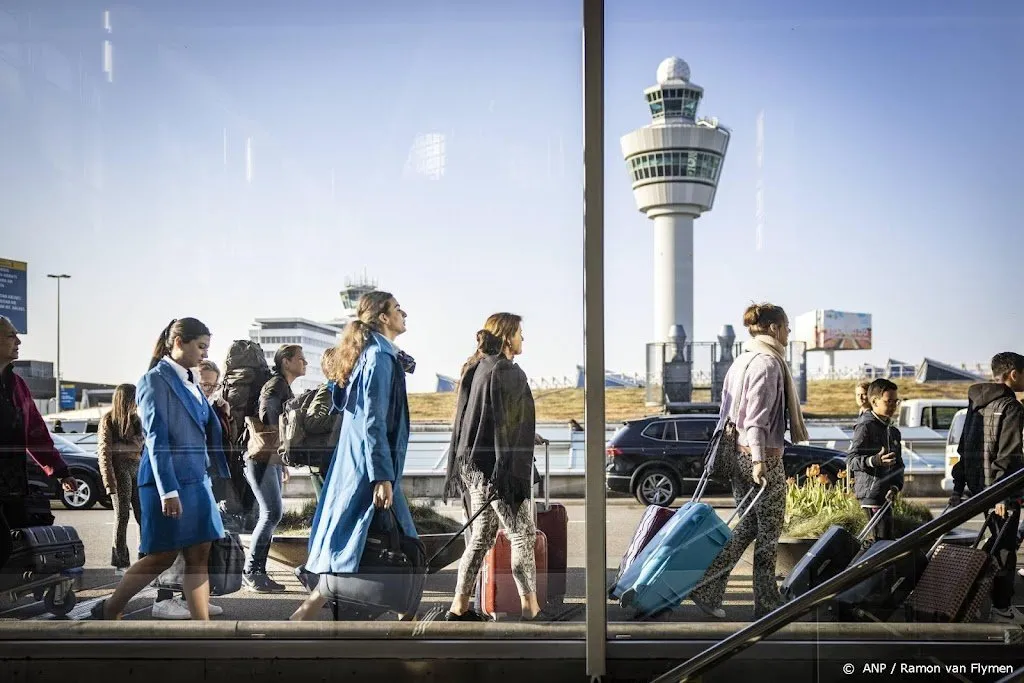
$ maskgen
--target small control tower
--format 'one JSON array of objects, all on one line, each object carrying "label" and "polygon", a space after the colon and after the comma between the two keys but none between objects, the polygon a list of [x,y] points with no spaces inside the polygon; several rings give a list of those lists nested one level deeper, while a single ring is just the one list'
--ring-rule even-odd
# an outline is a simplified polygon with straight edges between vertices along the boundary
[{"label": "small control tower", "polygon": [[378,289],[377,282],[368,278],[365,273],[357,279],[345,278],[345,286],[339,293],[343,310],[343,316],[330,322],[342,328],[357,316],[358,304],[363,295]]}]

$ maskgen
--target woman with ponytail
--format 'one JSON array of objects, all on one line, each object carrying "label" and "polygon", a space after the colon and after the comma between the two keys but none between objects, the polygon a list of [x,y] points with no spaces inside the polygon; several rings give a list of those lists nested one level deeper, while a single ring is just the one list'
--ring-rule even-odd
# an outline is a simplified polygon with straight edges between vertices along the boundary
[{"label": "woman with ponytail", "polygon": [[209,591],[208,562],[211,543],[225,534],[207,471],[211,465],[220,477],[230,477],[223,451],[220,422],[197,384],[198,379],[191,370],[207,357],[210,340],[210,330],[195,317],[171,321],[157,340],[149,370],[138,383],[137,394],[138,411],[144,435],[144,448],[138,474],[139,499],[142,515],[140,559],[128,569],[114,593],[91,609],[92,619],[119,619],[124,608],[133,597],[173,564],[180,551],[184,556],[186,565],[183,586],[191,618],[198,620],[209,620]]},{"label": "woman with ponytail", "polygon": [[[393,509],[403,534],[416,538],[417,534],[401,485],[409,438],[409,418],[404,366],[394,340],[406,330],[406,314],[390,292],[372,291],[360,297],[356,319],[347,325],[329,364],[329,379],[334,381],[332,396],[334,409],[343,412],[339,441],[324,481],[322,494],[312,525],[306,571],[315,574],[357,573],[375,509]],[[325,601],[325,591],[318,587],[290,619],[297,620],[314,619]]]},{"label": "woman with ponytail", "polygon": [[535,560],[536,525],[533,507],[528,504],[534,479],[535,413],[534,401],[525,373],[512,360],[522,352],[523,336],[520,316],[509,313],[497,313],[489,317],[477,335],[477,349],[463,367],[449,453],[445,497],[469,494],[469,516],[486,506],[473,525],[471,539],[459,564],[456,592],[450,607],[444,616],[445,621],[483,621],[486,617],[468,606],[485,555],[495,543],[499,521],[508,533],[512,549],[512,572],[521,600],[523,621],[551,620],[557,617],[540,607],[537,597],[537,572]]},{"label": "woman with ponytail", "polygon": [[283,515],[283,484],[288,473],[278,452],[279,438],[279,420],[286,402],[294,397],[290,384],[306,373],[307,363],[301,346],[292,344],[281,345],[275,355],[273,373],[260,391],[257,419],[246,418],[247,427],[250,431],[249,448],[246,454],[245,475],[259,508],[259,516],[251,537],[250,552],[243,574],[243,581],[247,588],[255,592],[266,593],[284,592],[285,587],[270,578],[266,571],[266,563],[273,534]]}]

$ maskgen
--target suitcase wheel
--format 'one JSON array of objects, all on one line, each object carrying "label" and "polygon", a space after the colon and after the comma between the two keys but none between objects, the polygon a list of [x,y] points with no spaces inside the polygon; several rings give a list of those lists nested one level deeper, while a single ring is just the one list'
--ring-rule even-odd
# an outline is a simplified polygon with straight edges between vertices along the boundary
[{"label": "suitcase wheel", "polygon": [[63,596],[63,601],[59,604],[56,603],[56,588],[52,587],[46,591],[43,599],[44,604],[49,612],[55,616],[64,617],[73,609],[77,602],[77,598],[74,590],[67,590]]},{"label": "suitcase wheel", "polygon": [[33,591],[33,599],[36,601],[43,601],[45,593],[46,592],[44,588],[38,588]]}]

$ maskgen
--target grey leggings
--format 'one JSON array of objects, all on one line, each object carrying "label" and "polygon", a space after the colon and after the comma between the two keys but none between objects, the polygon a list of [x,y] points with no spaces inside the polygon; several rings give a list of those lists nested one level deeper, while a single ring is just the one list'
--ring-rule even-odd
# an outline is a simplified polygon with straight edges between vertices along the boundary
[{"label": "grey leggings", "polygon": [[[499,519],[509,536],[511,543],[511,558],[512,572],[520,597],[536,592],[536,570],[535,553],[536,531],[531,501],[522,501],[514,515],[507,503],[495,500],[482,512],[471,527],[471,539],[459,563],[456,595],[468,597],[472,595],[475,582],[484,558],[496,541]],[[470,500],[470,516],[486,504],[488,492],[482,484],[469,484]]]}]

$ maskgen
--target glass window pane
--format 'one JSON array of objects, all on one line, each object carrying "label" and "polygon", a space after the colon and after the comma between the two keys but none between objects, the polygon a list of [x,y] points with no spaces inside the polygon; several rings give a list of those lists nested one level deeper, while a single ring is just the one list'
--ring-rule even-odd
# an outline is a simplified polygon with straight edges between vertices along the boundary
[{"label": "glass window pane", "polygon": [[[651,229],[659,238],[635,250],[608,251],[607,308],[610,322],[608,365],[636,361],[645,372],[644,409],[656,414],[667,404],[718,402],[723,372],[710,347],[727,324],[743,342],[742,316],[760,275],[749,270],[724,283],[706,266],[712,254],[729,252],[741,260],[771,258],[801,271],[802,283],[778,283],[769,297],[794,319],[813,311],[805,283],[814,281],[820,305],[842,307],[848,288],[835,278],[835,253],[850,263],[871,263],[891,236],[883,225],[871,225],[856,234],[821,230],[822,207],[848,206],[850,197],[881,197],[878,209],[899,215],[900,238],[921,246],[918,262],[901,267],[901,278],[929,279],[928,268],[956,262],[956,276],[934,284],[929,300],[911,316],[892,299],[871,302],[871,314],[886,321],[886,339],[873,349],[854,353],[838,348],[826,363],[815,335],[791,323],[794,374],[806,378],[806,413],[821,420],[811,427],[810,447],[785,446],[783,474],[804,473],[812,456],[823,470],[846,460],[845,445],[852,436],[852,400],[843,398],[843,408],[825,408],[830,394],[850,396],[853,383],[870,366],[878,377],[891,365],[903,399],[920,395],[963,400],[966,387],[906,384],[890,355],[907,343],[908,353],[925,353],[918,339],[921,319],[944,319],[950,310],[969,311],[946,343],[947,365],[973,369],[993,353],[973,331],[995,325],[1005,340],[1017,332],[996,296],[987,310],[968,286],[994,267],[981,244],[1016,244],[1014,199],[1021,185],[1019,108],[1005,85],[1018,79],[1020,11],[973,6],[952,18],[940,8],[922,5],[900,15],[857,8],[841,14],[806,5],[800,22],[789,21],[783,8],[769,8],[755,19],[718,6],[694,8],[608,3],[607,23],[609,78],[606,96],[608,136],[646,143],[648,152],[666,154],[656,172],[684,176],[655,191],[608,187],[607,210],[624,230]],[[949,484],[943,438],[909,444],[905,429],[904,457],[910,473],[904,499],[920,504],[920,517],[900,510],[897,536],[908,537],[924,520],[940,515]],[[757,543],[777,546],[780,565],[759,567],[767,578],[785,574],[806,552],[797,535],[817,539],[829,529],[822,514],[806,515],[798,527],[793,499],[810,500],[815,490],[799,482],[786,510],[786,486],[776,486],[769,500],[787,514],[782,526]],[[627,638],[671,639],[666,622],[709,622],[714,620],[691,601],[685,585],[654,623],[637,625],[635,604],[609,603],[611,650],[624,651]],[[725,611],[724,620],[750,623],[754,617],[753,548],[730,549],[723,592],[698,591],[697,596]],[[663,467],[679,477],[666,488],[672,506],[680,506],[692,494],[686,480],[707,434],[687,433],[689,422],[673,414],[678,440],[634,465]],[[934,113],[957,105],[951,82],[970,82],[973,102],[986,112],[986,127],[1001,135],[968,139],[944,134],[949,125]],[[949,207],[948,197],[963,195],[963,180],[950,175],[934,144],[943,139],[942,158],[984,158],[994,180],[977,185],[973,205],[993,214],[980,224],[967,206]],[[667,220],[654,208],[673,201],[698,205],[692,264],[660,238]],[[608,509],[607,566],[613,575],[644,512],[640,506],[630,513]],[[660,269],[650,302],[632,317],[625,311],[634,305],[636,265],[653,262]],[[840,506],[851,530],[863,529],[862,501],[833,486],[832,473],[826,473],[828,496]],[[667,330],[683,324],[692,350],[691,365],[679,367],[666,360]],[[864,111],[896,111],[908,125],[873,127],[871,135],[849,136]],[[665,81],[665,114],[676,114],[653,123],[639,95],[660,77]],[[870,74],[871,87],[860,99],[835,95],[836,73]],[[922,423],[941,433],[956,425],[957,406],[935,405],[923,411]],[[894,645],[900,637],[884,630],[897,624],[849,615],[846,620]],[[736,502],[726,487],[706,496],[723,520],[733,512]],[[759,601],[769,609],[780,603],[776,584],[768,580],[757,587]],[[830,641],[846,627],[823,620],[806,630]],[[958,261],[938,247],[935,233],[963,243]],[[995,257],[1006,273],[1019,270],[1012,255]],[[914,212],[898,206],[893,187],[900,197],[916,197]],[[638,54],[636,44],[661,46],[662,54]],[[713,672],[724,677],[739,656]],[[980,519],[963,521],[972,532],[980,529]],[[867,53],[862,49],[868,34],[877,38]],[[807,259],[807,235],[814,235],[812,257]],[[812,342],[805,357],[796,350],[802,342]],[[613,352],[615,334],[622,334],[621,349]],[[935,662],[951,663],[938,648]],[[840,171],[865,167],[873,170],[859,174]],[[915,639],[913,627],[896,632]],[[693,47],[678,47],[684,34]],[[770,654],[758,661],[771,669]]]},{"label": "glass window pane", "polygon": [[[576,392],[576,366],[583,361],[581,266],[582,127],[580,6],[578,0],[472,7],[449,1],[365,6],[352,3],[302,3],[279,10],[240,0],[223,0],[214,8],[188,3],[129,3],[3,3],[0,16],[0,205],[4,227],[0,259],[30,259],[32,326],[22,348],[22,359],[57,359],[66,384],[137,382],[147,353],[171,316],[196,317],[210,332],[209,358],[226,374],[229,349],[236,338],[254,341],[262,347],[246,363],[269,362],[283,344],[300,344],[308,364],[285,374],[295,397],[326,382],[320,359],[364,303],[390,291],[396,301],[382,300],[398,346],[416,358],[416,371],[403,374],[412,425],[407,445],[393,433],[396,460],[381,470],[425,498],[404,519],[448,537],[460,528],[461,506],[440,503],[447,442],[422,426],[451,423],[455,409],[443,378],[458,378],[489,314],[507,309],[521,316],[532,357],[518,362],[534,396],[536,422],[551,441],[551,472],[575,496],[583,494],[582,457],[575,452],[567,417],[552,412],[547,397]],[[307,544],[277,539],[269,557],[256,557],[252,567],[284,585],[293,599],[273,600],[244,591],[212,599],[229,617],[286,621],[306,594],[280,549]],[[309,538],[315,500],[309,468],[294,468],[285,484],[286,521],[269,535]],[[438,573],[428,576],[420,615],[452,605],[460,551]],[[90,542],[85,573],[107,572],[80,600],[109,597],[118,581],[110,571],[110,555]],[[509,566],[498,604],[486,606],[506,621],[519,619],[520,598]],[[95,518],[68,521],[87,539],[115,517],[94,505]],[[59,267],[72,277],[61,285],[61,351],[55,354],[57,285],[44,277]],[[569,547],[583,547],[582,499],[572,497]],[[146,587],[125,619],[151,619],[154,592]],[[466,281],[517,283],[506,301],[491,287],[465,289]],[[550,567],[549,596],[559,603],[566,567]],[[120,557],[135,559],[142,540],[133,522]],[[493,242],[490,233],[518,235],[483,259],[477,248]],[[184,509],[208,522],[194,528],[213,528],[217,510],[199,504]],[[360,565],[360,547],[329,569],[345,572]],[[354,454],[363,443],[356,431],[340,427]],[[54,380],[38,403],[60,403]],[[429,638],[448,637],[443,619],[431,625]],[[396,302],[408,315],[408,332],[398,329]],[[580,587],[573,587],[566,604],[583,606]],[[96,480],[93,503],[107,501],[101,480]],[[527,276],[542,244],[546,263]],[[438,318],[437,304],[446,301],[461,301]],[[573,575],[582,574],[582,556],[571,556]],[[314,620],[330,620],[332,611],[315,607]],[[0,283],[0,310],[7,312],[7,291]],[[350,529],[343,541],[361,537],[362,527]],[[543,472],[544,447],[533,452]],[[382,90],[396,95],[382,104]]]}]

